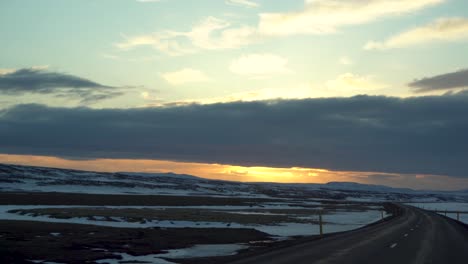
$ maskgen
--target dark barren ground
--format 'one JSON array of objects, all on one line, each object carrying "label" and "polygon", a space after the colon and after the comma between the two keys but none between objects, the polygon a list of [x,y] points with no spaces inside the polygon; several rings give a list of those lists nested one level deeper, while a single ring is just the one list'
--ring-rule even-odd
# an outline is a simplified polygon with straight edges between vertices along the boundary
[{"label": "dark barren ground", "polygon": [[23,221],[0,221],[0,263],[31,263],[23,260],[45,260],[62,263],[93,263],[96,259],[117,258],[111,252],[127,253],[133,255],[142,255],[160,253],[165,249],[172,249],[188,247],[201,242],[209,244],[239,243],[249,241],[260,241],[268,239],[268,235],[252,229],[225,229],[217,228],[217,230],[192,228],[168,229],[154,229],[118,228],[71,224],[50,223]]},{"label": "dark barren ground", "polygon": [[231,197],[227,198],[217,197],[187,196],[151,195],[133,195],[115,194],[111,195],[105,194],[88,194],[70,193],[48,192],[0,192],[0,205],[8,205],[12,204],[19,205],[80,205],[103,206],[107,205],[114,206],[181,206],[224,205],[249,205],[261,202],[273,202],[280,201],[277,199],[247,198],[239,198]]}]

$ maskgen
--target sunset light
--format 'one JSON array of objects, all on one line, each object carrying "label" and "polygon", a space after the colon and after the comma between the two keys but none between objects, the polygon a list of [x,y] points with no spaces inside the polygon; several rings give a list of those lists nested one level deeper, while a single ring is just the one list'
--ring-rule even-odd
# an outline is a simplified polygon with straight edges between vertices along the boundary
[{"label": "sunset light", "polygon": [[245,264],[326,264],[405,263],[468,264],[468,27],[468,0],[0,0],[0,264],[52,263]]}]

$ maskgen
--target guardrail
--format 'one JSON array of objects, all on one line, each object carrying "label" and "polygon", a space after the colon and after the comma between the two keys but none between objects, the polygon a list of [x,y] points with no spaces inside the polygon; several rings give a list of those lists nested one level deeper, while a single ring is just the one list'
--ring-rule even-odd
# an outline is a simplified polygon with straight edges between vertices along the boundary
[{"label": "guardrail", "polygon": [[445,210],[427,210],[429,211],[437,213],[444,214],[446,217],[448,213],[451,214],[456,214],[457,216],[457,221],[460,221],[460,214],[468,214],[468,211],[461,211]]},{"label": "guardrail", "polygon": [[457,221],[460,221],[460,214],[468,214],[468,211],[449,210],[443,210],[424,208],[424,206],[422,206],[418,208],[420,208],[425,210],[428,211],[436,213],[443,214],[446,216],[448,215],[446,214],[456,214],[457,217],[456,218]]},{"label": "guardrail", "polygon": [[[322,236],[324,235],[323,227],[324,225],[323,217],[323,213],[321,212],[319,212],[318,216],[319,216],[318,220],[319,228],[319,235]],[[395,214],[399,213],[400,208],[392,208],[392,210],[390,210],[390,214]],[[381,220],[382,220],[386,217],[385,212],[387,210],[380,210],[380,214]]]}]

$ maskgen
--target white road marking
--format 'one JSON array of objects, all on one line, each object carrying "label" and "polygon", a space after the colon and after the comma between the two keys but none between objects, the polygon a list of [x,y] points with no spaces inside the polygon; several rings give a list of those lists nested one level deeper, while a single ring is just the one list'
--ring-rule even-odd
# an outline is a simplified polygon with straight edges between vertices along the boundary
[{"label": "white road marking", "polygon": [[404,237],[407,237],[408,235],[409,234],[404,234]]},{"label": "white road marking", "polygon": [[390,245],[390,248],[395,248],[397,245],[397,243],[393,243],[395,244]]},{"label": "white road marking", "polygon": [[413,227],[411,230],[412,231],[414,231]]}]

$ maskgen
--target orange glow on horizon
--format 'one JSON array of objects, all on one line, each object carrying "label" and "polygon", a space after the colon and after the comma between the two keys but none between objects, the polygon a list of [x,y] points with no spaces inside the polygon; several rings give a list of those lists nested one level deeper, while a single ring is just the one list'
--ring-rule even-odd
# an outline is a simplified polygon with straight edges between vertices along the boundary
[{"label": "orange glow on horizon", "polygon": [[62,168],[94,171],[113,172],[135,172],[160,173],[171,172],[181,174],[188,174],[205,178],[245,182],[268,182],[291,183],[324,183],[336,180],[336,176],[342,173],[320,169],[295,167],[287,168],[264,167],[258,166],[248,167],[235,165],[181,162],[162,160],[143,160],[119,159],[68,160],[56,157],[24,155],[16,155],[0,154],[0,162],[14,164]]},{"label": "orange glow on horizon", "polygon": [[460,189],[468,185],[468,179],[442,176],[416,174],[403,174],[368,172],[342,171],[335,171],[323,169],[295,167],[287,168],[264,167],[258,166],[249,167],[236,165],[182,162],[162,160],[103,159],[79,160],[72,160],[55,157],[44,156],[0,154],[0,163],[72,169],[102,172],[129,172],[162,173],[172,172],[179,174],[187,174],[209,179],[245,182],[267,182],[290,183],[311,183],[344,182],[354,182],[366,184],[378,184],[396,187],[404,187],[416,189],[430,189],[449,190]]}]

